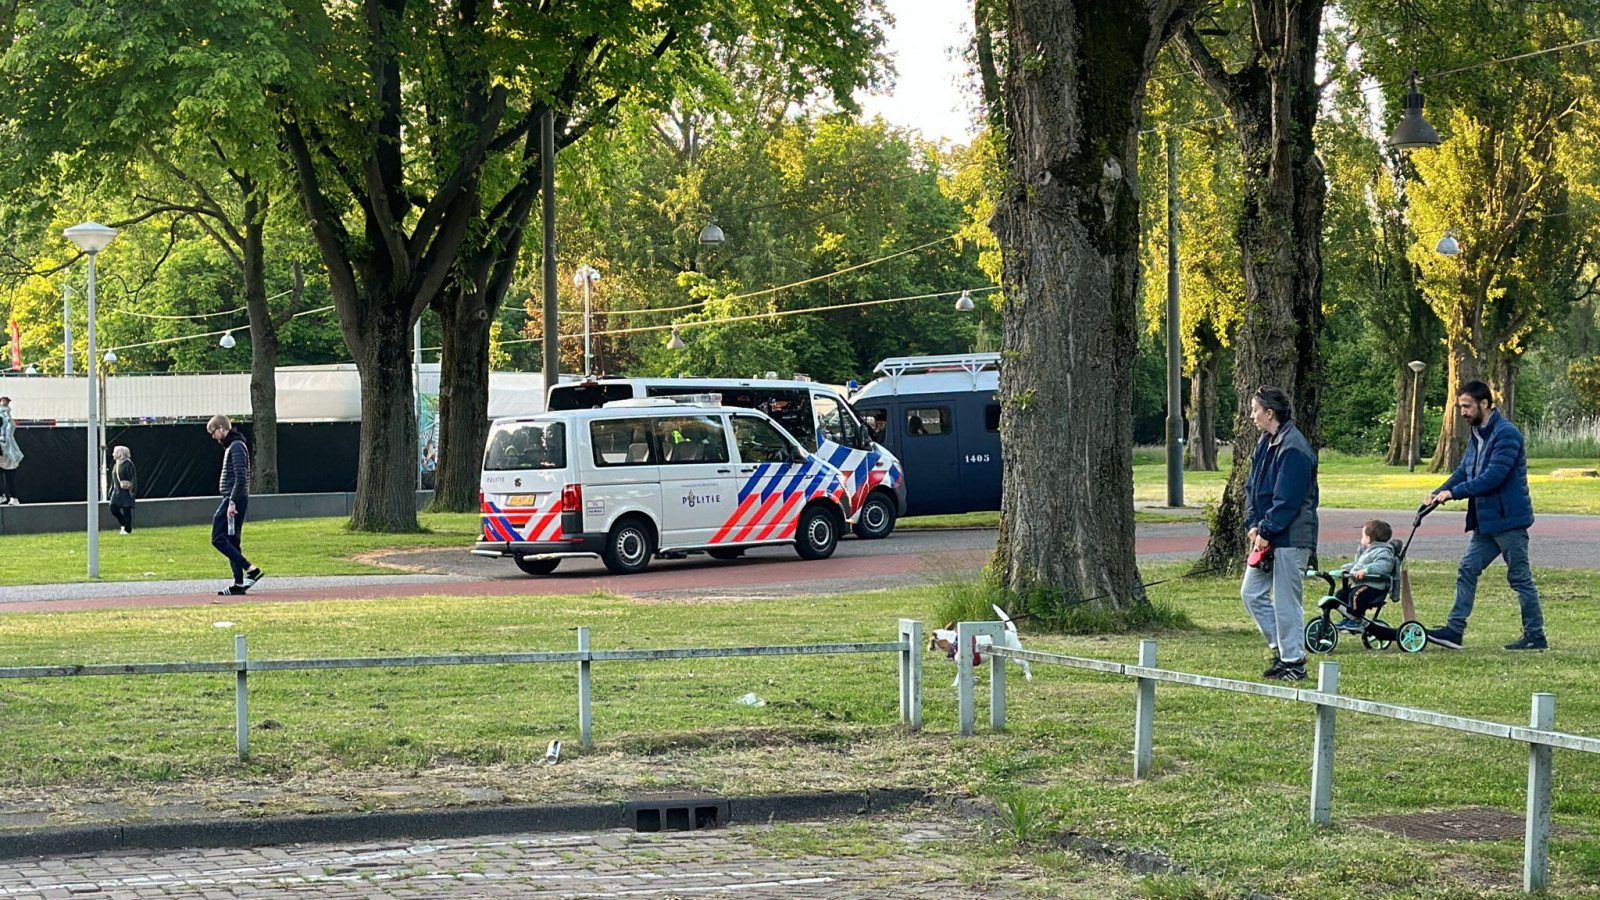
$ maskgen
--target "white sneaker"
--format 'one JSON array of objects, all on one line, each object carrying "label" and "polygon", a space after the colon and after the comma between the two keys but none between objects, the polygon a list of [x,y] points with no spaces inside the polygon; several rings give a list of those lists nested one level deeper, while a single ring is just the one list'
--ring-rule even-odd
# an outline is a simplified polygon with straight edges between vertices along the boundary
[{"label": "white sneaker", "polygon": [[122,535],[129,535],[130,533],[126,527],[120,529],[119,533]]}]

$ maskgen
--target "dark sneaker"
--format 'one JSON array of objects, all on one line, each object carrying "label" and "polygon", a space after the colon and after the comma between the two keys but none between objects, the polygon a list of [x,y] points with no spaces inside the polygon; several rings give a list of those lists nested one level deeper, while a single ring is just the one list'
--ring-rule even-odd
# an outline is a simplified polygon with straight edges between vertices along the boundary
[{"label": "dark sneaker", "polygon": [[1546,638],[1542,636],[1531,637],[1526,635],[1519,640],[1510,644],[1505,645],[1504,649],[1512,651],[1531,650],[1547,650],[1548,646]]},{"label": "dark sneaker", "polygon": [[1464,635],[1462,630],[1448,625],[1426,629],[1427,641],[1447,649],[1459,650],[1463,648]]},{"label": "dark sneaker", "polygon": [[218,596],[231,596],[244,595],[248,592],[246,586],[241,584],[233,584],[227,588],[218,592]]},{"label": "dark sneaker", "polygon": [[1274,680],[1293,682],[1306,680],[1307,676],[1304,659],[1296,662],[1282,662],[1276,673],[1266,676]]},{"label": "dark sneaker", "polygon": [[1350,617],[1346,617],[1335,625],[1336,629],[1342,632],[1356,634],[1362,633],[1365,629],[1365,620]]},{"label": "dark sneaker", "polygon": [[258,566],[252,568],[245,573],[245,579],[243,585],[246,590],[254,586],[265,576],[262,571]]},{"label": "dark sneaker", "polygon": [[1274,653],[1270,664],[1262,673],[1262,678],[1273,678],[1279,670],[1283,667],[1283,662]]}]

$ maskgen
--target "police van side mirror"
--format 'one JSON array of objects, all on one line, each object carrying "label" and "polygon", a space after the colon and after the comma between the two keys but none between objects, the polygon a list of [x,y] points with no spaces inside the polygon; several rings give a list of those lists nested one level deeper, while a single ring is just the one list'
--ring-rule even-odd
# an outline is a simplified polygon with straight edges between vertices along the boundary
[{"label": "police van side mirror", "polygon": [[790,445],[790,457],[789,461],[792,463],[801,463],[805,462],[808,456],[807,452],[802,448],[796,445]]}]

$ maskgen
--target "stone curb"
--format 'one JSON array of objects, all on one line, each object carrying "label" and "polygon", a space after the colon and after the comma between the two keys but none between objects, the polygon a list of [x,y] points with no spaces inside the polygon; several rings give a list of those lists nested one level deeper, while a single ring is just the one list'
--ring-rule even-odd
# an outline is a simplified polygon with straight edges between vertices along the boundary
[{"label": "stone curb", "polygon": [[[456,838],[505,833],[596,831],[631,827],[628,817],[630,802],[533,806],[469,807],[410,812],[317,815],[190,822],[168,822],[59,827],[0,834],[0,860],[96,853],[133,849],[177,849],[236,848],[293,843],[348,842],[404,838],[427,839]],[[925,801],[932,795],[923,788],[900,788],[847,792],[833,792],[709,799],[727,805],[731,823],[756,823],[850,816],[878,812]]]}]

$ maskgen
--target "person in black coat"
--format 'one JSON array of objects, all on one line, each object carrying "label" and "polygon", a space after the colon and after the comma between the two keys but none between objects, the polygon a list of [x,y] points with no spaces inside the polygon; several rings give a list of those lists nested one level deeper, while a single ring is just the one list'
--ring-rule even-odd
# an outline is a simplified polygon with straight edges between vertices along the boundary
[{"label": "person in black coat", "polygon": [[113,461],[110,481],[109,504],[111,513],[121,525],[120,534],[125,535],[131,534],[133,529],[133,512],[136,496],[136,470],[131,458],[131,452],[128,447],[118,445],[112,449]]}]

